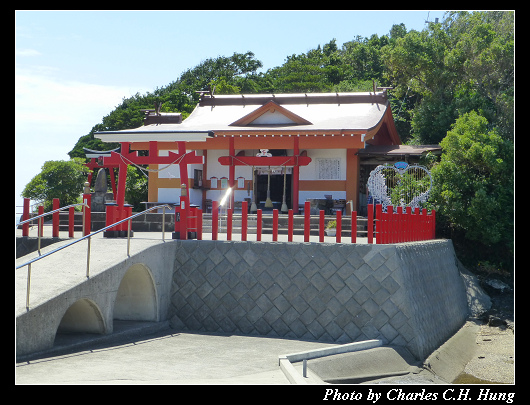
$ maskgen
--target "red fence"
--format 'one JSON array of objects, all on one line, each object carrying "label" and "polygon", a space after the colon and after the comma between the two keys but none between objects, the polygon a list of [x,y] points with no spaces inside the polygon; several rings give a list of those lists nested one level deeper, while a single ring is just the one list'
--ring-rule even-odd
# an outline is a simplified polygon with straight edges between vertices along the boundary
[{"label": "red fence", "polygon": [[373,204],[368,204],[368,243],[374,243],[374,233],[377,244],[383,244],[407,242],[427,240],[435,238],[435,209],[428,215],[426,209],[415,208],[413,213],[410,206],[403,212],[402,207],[397,207],[397,212],[394,212],[393,206],[387,206],[387,211],[383,212],[381,204],[375,205],[375,219],[374,216],[374,208]]},{"label": "red fence", "polygon": [[[381,204],[376,205],[374,214],[374,204],[368,204],[368,230],[367,235],[368,243],[386,244],[427,240],[435,238],[435,209],[429,215],[426,209],[415,208],[414,213],[408,206],[405,211],[399,206],[395,213],[392,206],[387,206],[387,211],[383,212]],[[176,238],[181,239],[195,238],[202,240],[203,227],[202,210],[194,207],[186,210],[176,206],[175,227]],[[212,240],[217,240],[219,231],[219,205],[217,201],[212,201]],[[242,201],[241,240],[246,242],[248,231],[248,202]],[[310,216],[310,203],[305,201],[304,212],[304,242],[309,242],[311,229]],[[337,243],[342,243],[342,211],[336,211],[336,234],[335,239]],[[319,215],[318,238],[319,242],[324,242],[325,228],[324,210],[320,210]],[[351,215],[351,243],[357,243],[357,214],[354,210]],[[275,208],[273,215],[272,241],[278,241],[278,229],[279,213]],[[288,210],[288,241],[293,242],[294,224],[293,210]],[[262,210],[257,210],[256,241],[262,241]],[[233,210],[227,209],[227,240],[232,240],[233,234],[232,222]],[[57,237],[59,233],[59,213],[54,213],[52,221],[52,236]],[[73,238],[73,226],[74,210],[70,207],[69,214],[69,236]],[[90,234],[90,211],[88,207],[85,212],[86,216],[84,234]],[[24,199],[24,206],[23,219],[29,219],[29,199]],[[25,224],[22,232],[24,236],[28,236],[29,227]],[[84,199],[90,206],[90,194],[83,194]],[[53,206],[54,210],[59,207],[59,199],[54,199]],[[38,221],[39,231],[42,236],[42,221]],[[43,207],[39,207],[40,215]]]},{"label": "red fence", "polygon": [[[91,211],[90,207],[91,203],[91,194],[83,194],[83,200],[88,206],[84,210],[85,215],[83,231],[83,235],[86,235],[90,233],[91,225]],[[59,211],[52,214],[52,237],[59,237]],[[68,211],[68,227],[69,237],[74,237],[74,207],[70,207]],[[24,198],[23,203],[23,210],[22,221],[30,219],[30,198]],[[43,228],[44,222],[42,218],[36,220],[38,228],[38,235],[43,236]],[[22,224],[22,236],[29,236],[29,223]],[[60,202],[58,198],[53,198],[52,209],[57,211],[60,207]],[[44,214],[44,209],[41,204],[38,208],[38,215]]]},{"label": "red fence", "polygon": [[[387,212],[382,212],[382,205],[376,205],[374,218],[374,207],[371,203],[368,207],[368,243],[387,244],[435,239],[435,209],[429,215],[426,209],[421,210],[417,208],[412,212],[409,206],[404,212],[402,207],[398,207],[395,213],[392,206],[387,206]],[[195,232],[198,240],[202,240],[202,210],[193,208],[188,211],[190,215],[186,219],[186,210],[176,207],[177,219],[174,230],[180,231],[179,239],[186,239]],[[212,240],[218,240],[219,228],[219,205],[217,201],[212,201]],[[242,201],[241,240],[246,242],[248,231],[248,202]],[[311,229],[310,218],[310,203],[306,202],[304,208],[304,242],[309,242]],[[342,243],[342,211],[336,211],[336,232],[335,239],[337,243]],[[226,230],[227,240],[232,240],[233,234],[232,222],[233,216],[233,209],[227,209],[227,221]],[[353,211],[351,217],[351,243],[357,243],[357,213]],[[325,228],[325,222],[324,211],[320,209],[318,230],[319,234],[319,242],[324,242]],[[287,231],[288,241],[292,243],[294,229],[293,210],[288,210],[288,227]],[[278,225],[279,213],[276,208],[273,213],[272,241],[278,241]],[[257,209],[256,241],[262,241],[262,210]]]}]

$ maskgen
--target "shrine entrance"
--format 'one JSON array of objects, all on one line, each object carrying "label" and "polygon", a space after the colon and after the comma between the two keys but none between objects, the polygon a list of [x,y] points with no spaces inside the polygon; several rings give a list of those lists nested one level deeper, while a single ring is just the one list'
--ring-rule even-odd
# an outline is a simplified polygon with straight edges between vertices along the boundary
[{"label": "shrine entrance", "polygon": [[[275,209],[281,210],[284,193],[284,182],[285,184],[285,200],[288,208],[292,209],[292,168],[290,167],[270,168],[270,199],[273,203],[273,207],[266,207],[265,203],[267,199],[267,192],[269,185],[269,178],[268,167],[260,167],[255,170],[254,178],[256,183],[256,196],[257,208],[261,208],[265,211]],[[287,168],[287,173],[284,172]]]}]

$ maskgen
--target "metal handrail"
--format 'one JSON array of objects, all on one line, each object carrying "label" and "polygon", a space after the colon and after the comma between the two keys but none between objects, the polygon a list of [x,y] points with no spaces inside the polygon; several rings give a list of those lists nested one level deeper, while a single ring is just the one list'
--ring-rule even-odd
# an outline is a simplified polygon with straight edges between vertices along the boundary
[{"label": "metal handrail", "polygon": [[155,206],[136,214],[130,216],[126,218],[82,237],[74,241],[53,250],[28,261],[20,265],[15,267],[15,270],[28,266],[27,294],[26,297],[26,307],[28,311],[29,309],[30,281],[31,277],[31,264],[79,242],[88,238],[87,255],[87,261],[86,278],[89,278],[90,258],[91,237],[101,232],[103,232],[120,224],[126,221],[129,221],[128,227],[127,248],[127,255],[130,256],[130,244],[131,222],[132,219],[155,209],[163,208],[162,231],[162,240],[165,241],[165,208],[173,208],[167,204],[163,205]]},{"label": "metal handrail", "polygon": [[46,213],[41,214],[23,221],[16,224],[16,229],[19,226],[34,220],[38,220],[38,233],[37,231],[38,243],[37,248],[39,256],[41,255],[41,234],[43,225],[42,218],[48,215],[73,207],[79,206],[83,206],[83,234],[85,231],[85,208],[91,208],[86,202],[83,203],[79,203],[70,205],[53,210]]},{"label": "metal handrail", "polygon": [[18,222],[15,226],[17,227],[24,224],[40,218],[54,213],[63,210],[68,209],[71,207],[80,206],[84,206],[88,208],[91,208],[85,203],[76,203],[78,204],[74,204],[62,207],[58,209],[53,210],[30,218],[21,222]]}]

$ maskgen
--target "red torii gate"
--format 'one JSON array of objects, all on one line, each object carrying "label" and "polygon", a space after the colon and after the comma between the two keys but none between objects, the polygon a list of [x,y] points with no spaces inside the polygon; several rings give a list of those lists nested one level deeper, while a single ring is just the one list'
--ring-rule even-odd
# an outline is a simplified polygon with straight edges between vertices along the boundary
[{"label": "red torii gate", "polygon": [[[223,156],[218,158],[218,162],[222,165],[229,166],[229,187],[234,187],[235,183],[235,166],[293,166],[293,207],[294,213],[298,213],[299,176],[299,167],[308,165],[313,160],[309,157],[300,155],[299,146],[299,138],[294,136],[293,156],[278,156],[274,157],[252,156],[235,156],[234,137],[229,138],[229,156]],[[234,206],[234,193],[230,195],[231,201],[231,206]]]},{"label": "red torii gate", "polygon": [[[118,184],[116,195],[116,205],[107,205],[106,212],[106,226],[126,218],[132,214],[132,207],[125,204],[125,188],[128,164],[142,165],[159,164],[179,164],[181,187],[182,193],[180,199],[180,209],[185,211],[185,218],[189,217],[189,186],[187,164],[204,164],[203,156],[197,156],[194,150],[186,154],[186,143],[183,141],[177,141],[178,153],[169,152],[167,156],[158,156],[158,141],[149,141],[149,156],[138,156],[138,151],[130,152],[130,142],[121,142],[121,152],[119,153],[112,151],[109,156],[103,156],[103,167],[119,167]],[[128,227],[126,222],[121,224],[104,233],[104,236],[109,237],[126,236]],[[186,238],[187,234],[182,237]]]}]

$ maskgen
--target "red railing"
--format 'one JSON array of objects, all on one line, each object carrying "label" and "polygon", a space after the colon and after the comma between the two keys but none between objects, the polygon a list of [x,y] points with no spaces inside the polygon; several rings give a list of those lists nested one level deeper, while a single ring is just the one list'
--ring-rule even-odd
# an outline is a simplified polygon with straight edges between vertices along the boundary
[{"label": "red railing", "polygon": [[[413,213],[409,206],[404,212],[402,207],[398,207],[395,213],[392,206],[387,206],[387,211],[383,212],[381,204],[375,205],[375,216],[373,203],[368,205],[367,241],[370,244],[386,244],[427,240],[435,238],[435,209],[428,214],[426,209],[416,208]],[[202,241],[203,226],[202,210],[194,207],[187,211],[177,206],[175,210],[175,232],[180,232],[179,239],[188,239],[190,234],[197,233],[192,236]],[[217,240],[219,231],[219,205],[218,201],[212,201],[212,240]],[[243,200],[241,219],[241,240],[246,242],[248,231],[248,202]],[[304,210],[304,242],[309,242],[311,228],[310,203],[305,201]],[[342,211],[336,211],[336,243],[342,243]],[[279,211],[275,209],[273,213],[272,241],[278,241],[279,219]],[[325,222],[324,211],[320,210],[319,215],[318,238],[319,242],[324,242]],[[353,211],[351,217],[351,243],[357,243],[357,213]],[[262,220],[262,210],[257,210],[256,240],[261,242],[263,225]],[[233,216],[233,209],[227,209],[227,240],[232,240],[233,236],[232,220]],[[293,242],[294,224],[293,210],[288,210],[288,241]],[[59,232],[59,212],[54,212],[52,223],[52,235],[56,237]],[[90,207],[85,210],[86,219],[84,223],[84,235],[90,234]],[[73,222],[74,212],[72,206],[69,210],[69,236],[73,238]],[[23,219],[29,219],[29,199],[24,199],[24,206]],[[23,237],[28,235],[28,223],[24,223],[23,228]],[[85,203],[90,204],[90,194],[83,194]],[[54,209],[59,208],[59,200],[54,198],[53,205]],[[39,232],[42,236],[42,221],[38,220]],[[39,207],[39,214],[42,214],[42,207]]]},{"label": "red railing", "polygon": [[368,243],[373,244],[375,239],[377,244],[383,244],[409,242],[435,239],[435,219],[436,213],[433,209],[429,215],[426,208],[422,209],[417,208],[412,212],[411,207],[407,207],[404,213],[401,206],[394,212],[393,206],[387,206],[387,211],[383,213],[382,205],[378,204],[375,207],[375,219],[374,216],[374,208],[373,204],[368,204]]},{"label": "red railing", "polygon": [[[91,225],[91,211],[90,207],[91,203],[91,194],[83,194],[83,201],[85,205],[84,209],[83,230],[83,235],[86,235],[90,233]],[[53,213],[52,214],[52,237],[59,237],[59,216],[60,202],[58,198],[54,198],[52,204]],[[22,224],[22,236],[29,237],[29,227],[30,223],[26,222],[30,219],[30,198],[24,198],[23,204],[22,222],[26,223]],[[70,205],[68,213],[68,232],[70,238],[74,237],[74,207]],[[43,217],[37,220],[38,231],[37,234],[42,237],[43,235]],[[41,204],[38,208],[38,216],[43,215],[45,210]]]},{"label": "red railing", "polygon": [[[175,232],[179,232],[178,239],[187,239],[192,233],[196,232],[196,239],[202,240],[202,209],[192,208],[187,211],[176,206],[175,210],[177,214],[175,224]],[[241,241],[247,241],[248,237],[248,202],[243,200],[241,210]],[[212,240],[218,240],[219,230],[219,203],[216,201],[212,201]],[[304,206],[304,241],[309,242],[311,229],[310,202],[306,202]],[[272,241],[277,241],[279,232],[279,211],[275,208],[272,212]],[[226,236],[227,240],[232,240],[233,236],[233,228],[232,224],[233,216],[233,209],[226,209]],[[256,241],[262,241],[263,219],[262,210],[258,209],[256,215]],[[292,208],[288,212],[288,217],[287,238],[289,242],[293,242],[294,226],[294,214]],[[336,217],[336,241],[340,243],[342,240],[342,212],[337,210]],[[351,242],[356,244],[357,238],[357,213],[354,211],[351,216],[352,225]],[[325,227],[324,210],[320,210],[319,235],[319,241],[323,243]]]},{"label": "red railing", "polygon": [[[412,212],[410,206],[403,212],[402,207],[398,207],[395,213],[392,206],[387,206],[387,211],[383,212],[381,204],[376,205],[374,218],[374,205],[368,204],[368,230],[367,235],[368,243],[386,244],[427,240],[435,238],[435,209],[428,215],[426,209],[421,210],[417,208]],[[187,211],[176,206],[176,214],[175,231],[180,231],[180,239],[187,239],[190,232],[196,232],[197,240],[202,240],[202,209],[189,209],[190,216],[186,217]],[[217,201],[212,201],[212,240],[218,240],[219,228],[219,205]],[[248,203],[243,200],[241,218],[241,240],[246,242],[248,231]],[[310,203],[306,202],[304,206],[304,242],[309,242],[311,228]],[[342,243],[342,211],[336,211],[336,234],[335,239],[337,243]],[[319,215],[318,238],[319,242],[324,242],[325,222],[324,210],[320,210]],[[278,226],[279,214],[278,210],[274,208],[272,217],[273,221],[272,230],[272,241],[278,241]],[[226,230],[227,240],[233,240],[233,229],[232,225],[233,209],[227,209],[227,221]],[[357,213],[353,211],[351,217],[351,243],[357,243]],[[257,212],[256,241],[262,241],[262,210],[258,208]],[[292,243],[294,230],[293,210],[288,210],[288,241]]]}]

